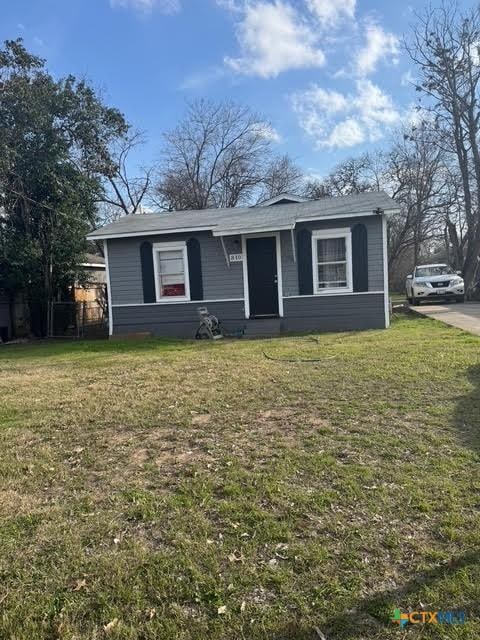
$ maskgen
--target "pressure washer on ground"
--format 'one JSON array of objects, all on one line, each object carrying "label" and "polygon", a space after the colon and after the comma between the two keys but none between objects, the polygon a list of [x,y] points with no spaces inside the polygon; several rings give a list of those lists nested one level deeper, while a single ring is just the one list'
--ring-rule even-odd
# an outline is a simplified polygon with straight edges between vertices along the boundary
[{"label": "pressure washer on ground", "polygon": [[220,326],[220,322],[217,317],[209,313],[207,307],[200,307],[197,309],[200,323],[196,333],[196,339],[221,339],[223,336]]},{"label": "pressure washer on ground", "polygon": [[196,339],[212,339],[216,340],[225,337],[240,338],[245,336],[246,326],[228,331],[221,327],[221,322],[217,317],[209,313],[207,307],[199,307],[197,310],[199,317],[199,326],[196,333]]}]

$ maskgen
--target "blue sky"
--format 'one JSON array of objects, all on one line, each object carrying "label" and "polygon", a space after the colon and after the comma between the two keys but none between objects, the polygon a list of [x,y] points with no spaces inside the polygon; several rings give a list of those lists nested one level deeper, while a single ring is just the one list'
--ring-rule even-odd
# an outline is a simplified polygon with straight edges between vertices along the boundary
[{"label": "blue sky", "polygon": [[343,158],[387,143],[392,131],[411,116],[416,94],[410,83],[414,75],[401,44],[415,13],[424,8],[425,2],[408,3],[372,0],[71,0],[19,0],[2,5],[1,40],[22,36],[28,48],[45,58],[52,73],[58,76],[70,73],[88,78],[109,103],[119,108],[136,128],[146,131],[147,142],[135,162],[148,164],[159,155],[162,132],[176,125],[187,100],[202,97],[239,101],[262,113],[272,123],[271,137],[279,153],[288,152],[309,175],[322,175]]}]

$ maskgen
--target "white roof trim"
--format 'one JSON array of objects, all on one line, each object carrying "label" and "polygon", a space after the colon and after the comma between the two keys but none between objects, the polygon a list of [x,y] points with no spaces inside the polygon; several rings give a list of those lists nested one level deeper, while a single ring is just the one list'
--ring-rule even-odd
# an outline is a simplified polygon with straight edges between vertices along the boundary
[{"label": "white roof trim", "polygon": [[262,201],[256,204],[253,208],[257,207],[261,207],[270,206],[275,204],[283,200],[288,200],[293,203],[300,203],[305,202],[309,199],[292,194],[287,193],[283,193],[268,199]]},{"label": "white roof trim", "polygon": [[229,229],[227,230],[223,229],[219,231],[212,229],[212,235],[215,237],[229,236],[249,234],[270,232],[293,229],[295,226],[295,222],[284,225],[278,225],[266,227],[247,227],[236,229]]},{"label": "white roof trim", "polygon": [[127,231],[122,233],[114,234],[91,235],[91,234],[87,235],[87,240],[96,240],[115,239],[147,236],[164,235],[176,233],[185,233],[203,231],[208,231],[212,230],[213,226],[193,227],[177,228],[156,230],[154,229],[146,231],[136,232],[131,233]]},{"label": "white roof trim", "polygon": [[106,267],[105,263],[92,263],[87,262],[79,264],[81,267],[98,268],[100,268],[105,269]]},{"label": "white roof trim", "polygon": [[315,216],[313,215],[310,217],[297,218],[296,223],[305,222],[310,222],[319,221],[324,222],[324,221],[355,217],[374,216],[383,215],[384,211],[382,210],[380,214],[375,211],[369,210],[352,213],[342,214],[331,214],[327,216]]}]

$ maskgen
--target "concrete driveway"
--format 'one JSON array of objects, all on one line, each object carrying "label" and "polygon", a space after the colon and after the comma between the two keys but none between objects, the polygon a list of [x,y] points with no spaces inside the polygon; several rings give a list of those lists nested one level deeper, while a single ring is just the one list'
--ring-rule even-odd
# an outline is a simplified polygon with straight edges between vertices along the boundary
[{"label": "concrete driveway", "polygon": [[424,304],[410,307],[415,311],[425,316],[430,317],[456,327],[478,335],[480,335],[480,302],[466,302],[468,303],[438,304]]}]

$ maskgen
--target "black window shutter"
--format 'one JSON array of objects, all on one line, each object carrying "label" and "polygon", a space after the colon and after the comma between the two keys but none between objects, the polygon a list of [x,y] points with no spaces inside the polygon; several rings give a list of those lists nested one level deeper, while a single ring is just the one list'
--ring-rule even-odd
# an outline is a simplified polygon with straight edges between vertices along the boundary
[{"label": "black window shutter", "polygon": [[352,259],[353,281],[353,290],[356,292],[368,291],[368,245],[367,230],[364,224],[359,224],[352,226]]},{"label": "black window shutter", "polygon": [[155,282],[152,243],[147,241],[143,241],[140,247],[141,270],[142,274],[143,295],[144,303],[149,303],[156,302]]},{"label": "black window shutter", "polygon": [[299,295],[309,295],[313,294],[312,254],[311,233],[309,229],[302,229],[296,234],[297,242],[297,263],[298,273]]},{"label": "black window shutter", "polygon": [[201,259],[201,250],[199,241],[195,238],[190,238],[187,242],[188,267],[189,271],[190,295],[191,300],[204,300],[203,291],[202,266]]}]

